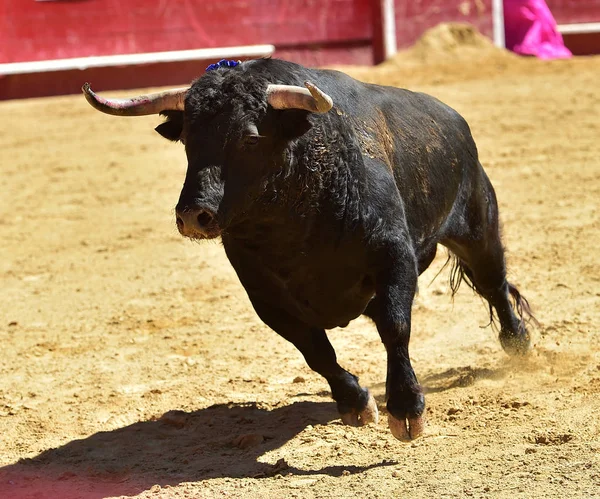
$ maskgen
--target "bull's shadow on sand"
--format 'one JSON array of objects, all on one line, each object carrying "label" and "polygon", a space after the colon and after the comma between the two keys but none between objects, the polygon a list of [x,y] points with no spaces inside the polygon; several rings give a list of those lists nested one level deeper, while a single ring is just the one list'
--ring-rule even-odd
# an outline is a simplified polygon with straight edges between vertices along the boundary
[{"label": "bull's shadow on sand", "polygon": [[300,469],[292,467],[282,460],[275,464],[262,463],[257,459],[267,452],[280,447],[300,433],[309,425],[334,424],[338,417],[334,402],[300,402],[268,410],[253,404],[223,404],[192,412],[172,411],[155,420],[140,422],[111,431],[97,433],[85,439],[72,441],[59,448],[47,450],[32,459],[26,459],[0,469],[0,498],[24,499],[29,498],[75,498],[98,499],[109,496],[135,495],[157,484],[163,486],[187,482],[195,482],[220,477],[247,477],[258,478],[290,473],[298,475],[326,474],[339,477],[344,472],[357,473],[373,467],[398,464],[386,461],[365,467],[333,465],[318,469]]}]

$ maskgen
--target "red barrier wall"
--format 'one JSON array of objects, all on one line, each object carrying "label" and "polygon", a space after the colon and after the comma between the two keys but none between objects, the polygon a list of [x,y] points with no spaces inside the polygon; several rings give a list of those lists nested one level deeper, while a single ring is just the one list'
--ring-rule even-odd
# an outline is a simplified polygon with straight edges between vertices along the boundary
[{"label": "red barrier wall", "polygon": [[[79,57],[166,51],[243,45],[272,44],[276,46],[275,56],[314,66],[337,64],[371,64],[373,60],[373,16],[375,0],[79,0],[38,1],[30,0],[0,0],[0,63],[33,61]],[[410,45],[428,28],[440,22],[456,21],[471,22],[487,35],[492,36],[491,0],[395,0],[398,46],[402,48]],[[60,73],[41,73],[0,77],[0,99],[68,93],[77,91],[87,72],[72,71]],[[148,68],[140,69],[134,66],[103,71],[115,73],[113,78],[106,76],[112,88],[129,88],[152,85],[170,84],[175,76],[184,84],[199,74],[206,65],[204,61],[197,61],[197,66],[192,63],[164,65],[155,65],[156,76],[141,81],[141,74],[148,76]]]},{"label": "red barrier wall", "polygon": [[548,6],[558,24],[586,23],[595,22],[600,22],[600,0],[545,0]]},{"label": "red barrier wall", "polygon": [[[287,56],[312,64],[341,62],[368,63],[372,35],[371,0],[181,0],[159,1],[137,0],[64,0],[60,1],[0,0],[0,63],[42,60],[85,56],[135,53],[265,43],[273,44]],[[475,24],[485,35],[492,36],[491,0],[395,0],[398,47],[404,47],[413,43],[425,29],[443,21],[463,21]],[[559,24],[586,22],[600,22],[600,0],[546,0]]]},{"label": "red barrier wall", "polygon": [[284,1],[262,0],[251,1],[235,0],[186,0],[182,1],[116,0],[92,0],[66,1],[0,0],[0,63],[101,55],[122,54],[270,43],[282,48],[297,46],[326,45],[341,43],[369,46],[371,33],[369,0],[288,0]]},{"label": "red barrier wall", "polygon": [[[0,63],[30,61],[99,55],[122,54],[270,43],[292,57],[296,51],[300,59],[305,59],[309,52],[330,51],[333,57],[321,58],[321,63],[345,62],[364,63],[364,55],[357,55],[362,48],[369,53],[372,36],[371,0],[214,0],[155,1],[141,0],[67,0],[58,1],[0,0]],[[474,24],[491,37],[491,0],[396,0],[397,41],[400,48],[412,44],[424,30],[442,21],[462,21]],[[348,51],[351,60],[339,61],[339,57],[344,58],[342,47]]]}]

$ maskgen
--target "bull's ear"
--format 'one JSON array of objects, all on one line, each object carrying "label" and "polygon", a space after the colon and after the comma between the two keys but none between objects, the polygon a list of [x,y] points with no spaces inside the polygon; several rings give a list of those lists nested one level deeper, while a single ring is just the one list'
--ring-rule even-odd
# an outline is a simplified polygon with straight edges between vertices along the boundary
[{"label": "bull's ear", "polygon": [[310,113],[304,110],[290,109],[291,110],[280,111],[281,114],[279,130],[284,140],[293,140],[303,135],[313,126],[309,120]]},{"label": "bull's ear", "polygon": [[160,115],[167,117],[166,121],[156,127],[155,129],[160,135],[169,140],[174,141],[179,141],[181,137],[183,129],[184,113],[181,111],[166,110],[161,112]]}]

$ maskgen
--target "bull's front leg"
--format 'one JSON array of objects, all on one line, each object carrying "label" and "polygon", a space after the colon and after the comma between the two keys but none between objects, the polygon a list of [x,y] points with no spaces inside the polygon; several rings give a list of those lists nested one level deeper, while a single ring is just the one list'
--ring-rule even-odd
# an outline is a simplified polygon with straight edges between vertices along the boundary
[{"label": "bull's front leg", "polygon": [[425,401],[422,389],[418,382],[409,358],[409,346],[411,323],[411,309],[417,286],[417,266],[413,252],[402,244],[398,244],[387,251],[383,259],[386,263],[385,267],[378,275],[376,285],[376,295],[365,312],[369,316],[375,321],[379,333],[387,352],[387,366],[386,395],[389,426],[393,435],[400,440],[414,439],[421,435],[424,429],[424,418]]},{"label": "bull's front leg", "polygon": [[376,403],[369,390],[360,386],[357,377],[344,369],[337,363],[336,354],[323,329],[310,327],[283,311],[250,296],[251,301],[257,313],[264,323],[293,344],[303,355],[310,368],[324,377],[329,383],[333,399],[337,402],[337,407],[344,424],[355,426],[361,426],[371,422],[378,423],[378,412]]}]

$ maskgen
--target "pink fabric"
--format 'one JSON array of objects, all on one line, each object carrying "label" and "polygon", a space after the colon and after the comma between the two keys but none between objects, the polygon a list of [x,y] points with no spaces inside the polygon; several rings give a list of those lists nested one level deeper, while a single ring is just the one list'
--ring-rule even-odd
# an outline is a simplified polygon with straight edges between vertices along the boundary
[{"label": "pink fabric", "polygon": [[565,47],[562,36],[558,31],[556,22],[545,1],[546,0],[504,0],[505,41],[507,49],[523,55],[532,55],[542,59],[568,58],[572,56],[571,52]]}]

